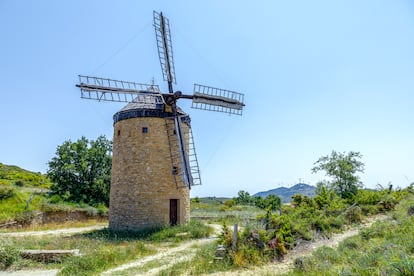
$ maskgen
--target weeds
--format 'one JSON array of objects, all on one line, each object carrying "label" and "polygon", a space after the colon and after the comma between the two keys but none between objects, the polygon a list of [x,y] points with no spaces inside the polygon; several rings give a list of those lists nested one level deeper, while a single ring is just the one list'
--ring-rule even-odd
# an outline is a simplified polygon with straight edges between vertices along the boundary
[{"label": "weeds", "polygon": [[7,269],[21,258],[20,255],[20,251],[15,247],[11,245],[2,243],[1,245],[0,243],[0,269]]},{"label": "weeds", "polygon": [[321,248],[317,250],[309,257],[297,259],[294,263],[295,267],[293,274],[326,275],[414,275],[414,243],[413,239],[414,227],[414,218],[411,216],[407,216],[408,209],[414,204],[414,197],[409,197],[396,206],[393,216],[397,221],[378,221],[373,223],[371,227],[360,230],[360,235],[349,238],[340,243],[337,250],[330,248]]}]

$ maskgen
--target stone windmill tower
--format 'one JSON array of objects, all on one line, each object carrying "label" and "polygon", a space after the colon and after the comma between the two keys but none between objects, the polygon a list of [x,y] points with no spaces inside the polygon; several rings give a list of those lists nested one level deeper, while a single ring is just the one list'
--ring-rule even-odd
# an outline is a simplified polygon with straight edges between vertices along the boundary
[{"label": "stone windmill tower", "polygon": [[187,223],[190,217],[190,196],[189,191],[192,186],[201,184],[198,164],[193,141],[189,116],[180,109],[176,104],[179,99],[192,99],[192,108],[241,115],[244,106],[242,94],[236,92],[195,84],[193,95],[184,94],[180,91],[174,91],[175,77],[171,39],[168,19],[161,14],[154,11],[154,25],[160,62],[164,79],[168,84],[168,93],[161,92],[158,86],[86,76],[79,76],[79,82],[76,86],[80,88],[82,98],[104,101],[127,102],[127,105],[114,115],[114,130],[112,172],[110,196],[109,228],[113,230],[137,230],[169,224],[173,225]]}]

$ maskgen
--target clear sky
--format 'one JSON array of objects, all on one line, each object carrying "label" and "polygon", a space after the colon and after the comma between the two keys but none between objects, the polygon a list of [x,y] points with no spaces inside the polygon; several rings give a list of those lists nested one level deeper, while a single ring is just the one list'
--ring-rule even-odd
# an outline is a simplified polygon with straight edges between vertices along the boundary
[{"label": "clear sky", "polygon": [[117,103],[98,103],[81,99],[76,85],[78,73],[150,84],[152,78],[164,91],[168,88],[162,80],[152,23],[152,10],[161,11],[170,19],[177,80],[175,88],[188,93],[192,92],[193,82],[245,93],[246,107],[242,117],[191,109],[189,101],[183,100],[179,103],[191,116],[203,184],[192,189],[192,196],[235,196],[240,189],[253,193],[282,186],[291,186],[300,180],[314,185],[326,176],[311,173],[312,164],[320,157],[333,151],[359,151],[363,156],[365,171],[361,178],[367,188],[391,183],[403,187],[414,181],[414,2],[410,0],[395,0],[233,1],[104,1],[0,0],[0,115],[1,119],[0,162],[17,165],[33,171],[47,172],[47,163],[54,155],[57,146],[70,138],[73,142],[83,136],[95,140],[101,133],[112,139],[112,115],[124,105]]}]

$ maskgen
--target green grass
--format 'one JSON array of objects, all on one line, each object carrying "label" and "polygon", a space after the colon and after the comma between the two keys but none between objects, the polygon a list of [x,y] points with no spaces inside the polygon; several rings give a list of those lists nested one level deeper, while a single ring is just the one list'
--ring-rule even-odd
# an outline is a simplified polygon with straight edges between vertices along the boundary
[{"label": "green grass", "polygon": [[227,258],[220,260],[214,258],[214,254],[217,247],[216,243],[211,243],[199,247],[195,253],[194,258],[189,261],[180,262],[160,272],[160,275],[196,275],[216,273],[228,271],[235,269],[236,267],[229,258]]},{"label": "green grass", "polygon": [[29,187],[45,188],[49,188],[51,184],[50,180],[44,175],[40,173],[31,172],[23,169],[17,166],[7,165],[0,163],[0,185],[13,185]]},{"label": "green grass", "polygon": [[31,201],[27,204],[29,200],[32,193],[21,189],[14,189],[14,193],[13,196],[0,200],[0,223],[2,223],[10,220],[14,220],[23,221],[29,218],[32,211],[40,210],[42,205],[47,201],[44,195],[38,194],[33,196]]},{"label": "green grass", "polygon": [[295,269],[290,275],[414,275],[414,216],[408,213],[410,206],[414,206],[414,197],[412,196],[397,205],[396,210],[391,214],[394,220],[380,221],[375,222],[371,227],[360,230],[359,235],[347,239],[340,243],[337,249],[325,247],[320,248],[314,252],[311,256],[295,260]]},{"label": "green grass", "polygon": [[200,202],[191,202],[191,217],[194,218],[199,219],[213,223],[221,223],[225,221],[230,224],[231,223],[238,223],[244,225],[246,225],[256,221],[257,216],[264,213],[264,211],[258,207],[246,205],[236,205],[232,207],[229,207],[224,204],[224,201],[213,198],[208,198],[206,199],[200,199]]},{"label": "green grass", "polygon": [[[69,237],[54,236],[28,237],[10,237],[0,240],[0,269],[28,269],[37,268],[48,269],[57,268],[62,269],[60,275],[96,275],[101,272],[147,255],[156,253],[155,248],[159,249],[168,246],[175,245],[184,240],[188,240],[206,237],[211,233],[211,228],[198,221],[192,221],[190,224],[159,229],[154,229],[138,232],[126,232],[118,233],[112,232],[107,229],[94,231],[87,233],[74,235]],[[80,249],[81,257],[74,256],[67,259],[60,263],[45,264],[22,259],[18,253],[21,249],[44,249],[48,250],[59,249]]]}]

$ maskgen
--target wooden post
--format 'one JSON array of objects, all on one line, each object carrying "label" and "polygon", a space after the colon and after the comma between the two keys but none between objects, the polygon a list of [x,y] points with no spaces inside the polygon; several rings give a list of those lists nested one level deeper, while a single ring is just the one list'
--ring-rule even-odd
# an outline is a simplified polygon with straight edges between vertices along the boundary
[{"label": "wooden post", "polygon": [[235,251],[236,251],[237,242],[238,232],[238,224],[234,224],[233,238],[232,241],[232,250]]}]

